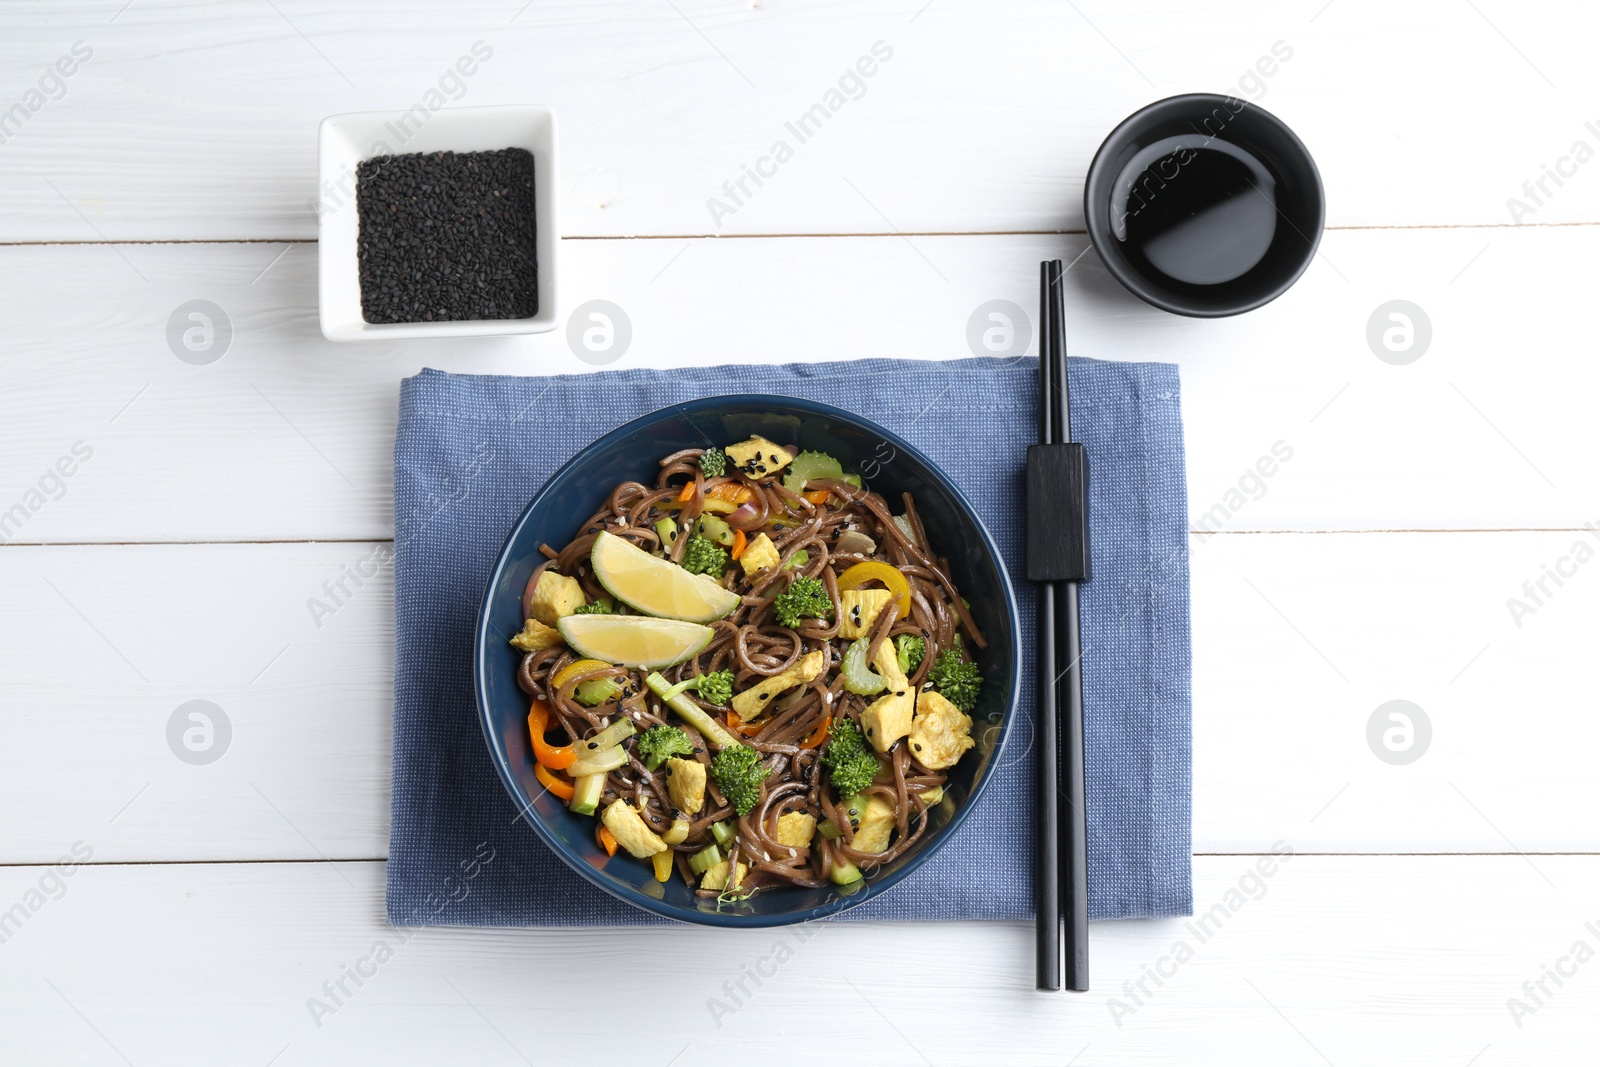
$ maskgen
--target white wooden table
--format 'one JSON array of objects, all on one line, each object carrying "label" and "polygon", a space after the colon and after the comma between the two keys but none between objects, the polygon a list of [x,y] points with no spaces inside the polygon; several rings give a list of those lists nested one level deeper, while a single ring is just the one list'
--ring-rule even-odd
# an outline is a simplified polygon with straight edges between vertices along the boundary
[{"label": "white wooden table", "polygon": [[[668,1062],[1013,1063],[1527,1064],[1593,1062],[1600,977],[1600,852],[1594,652],[1600,633],[1595,432],[1595,257],[1600,241],[1600,78],[1592,59],[1600,12],[1585,2],[1306,0],[1215,3],[671,0],[392,5],[104,1],[0,6],[0,436],[0,589],[0,1060],[8,1064],[234,1064]],[[621,366],[968,355],[967,319],[990,299],[1034,308],[1037,261],[1064,256],[1074,353],[1182,364],[1194,538],[1196,909],[1227,916],[1203,944],[1179,920],[1096,925],[1091,995],[1034,993],[1031,930],[1024,925],[836,926],[806,942],[775,932],[428,930],[403,940],[383,925],[392,670],[392,576],[369,582],[319,626],[306,602],[392,537],[390,455],[399,380],[425,366],[503,374],[585,370],[561,332],[513,340],[336,347],[316,327],[315,124],[328,113],[410,106],[441,85],[452,104],[545,103],[562,116],[564,306],[602,298],[625,308],[635,334]],[[1316,154],[1328,189],[1328,228],[1317,263],[1287,296],[1252,315],[1206,323],[1159,314],[1121,291],[1085,247],[1080,180],[1103,133],[1146,101],[1191,90],[1236,91],[1286,118]],[[873,48],[890,52],[822,127],[731,213],[707,207]],[[197,298],[223,308],[233,336],[220,360],[185,363],[167,342],[168,317]],[[188,700],[212,701],[232,726],[223,759],[195,766],[168,747],[168,720]],[[1423,708],[1432,734],[1422,758],[1393,766],[1368,747],[1368,719],[1395,698]],[[1432,341],[1406,366],[1380,361],[1366,339],[1373,312],[1397,298],[1423,309]],[[749,969],[769,976],[726,1017],[708,1005]],[[1269,480],[1245,477],[1280,441],[1294,452]],[[478,41],[493,51],[469,79],[446,76]],[[1251,873],[1275,847],[1295,854],[1265,879]]]}]

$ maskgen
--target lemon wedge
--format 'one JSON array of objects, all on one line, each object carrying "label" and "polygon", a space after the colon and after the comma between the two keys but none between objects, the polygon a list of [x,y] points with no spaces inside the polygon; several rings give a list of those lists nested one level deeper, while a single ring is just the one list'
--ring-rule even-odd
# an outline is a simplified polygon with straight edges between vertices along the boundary
[{"label": "lemon wedge", "polygon": [[677,664],[695,655],[709,643],[714,633],[711,627],[687,621],[643,616],[585,614],[567,616],[558,620],[558,628],[566,643],[582,656],[612,664],[645,669],[660,669]]},{"label": "lemon wedge", "polygon": [[591,553],[591,563],[595,576],[610,594],[636,610],[655,617],[698,623],[710,622],[726,616],[740,604],[740,595],[724,588],[707,577],[690,573],[671,561],[648,553],[624,538],[603,531],[597,535]]}]

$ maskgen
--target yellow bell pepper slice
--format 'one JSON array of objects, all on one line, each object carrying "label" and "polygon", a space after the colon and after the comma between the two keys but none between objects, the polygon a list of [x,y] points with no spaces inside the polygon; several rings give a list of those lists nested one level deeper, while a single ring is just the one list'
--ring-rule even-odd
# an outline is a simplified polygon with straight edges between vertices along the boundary
[{"label": "yellow bell pepper slice", "polygon": [[868,561],[853,565],[840,574],[836,580],[839,591],[847,591],[859,588],[872,580],[879,582],[895,596],[896,621],[907,616],[910,610],[911,594],[909,582],[899,570],[890,564],[878,561]]}]

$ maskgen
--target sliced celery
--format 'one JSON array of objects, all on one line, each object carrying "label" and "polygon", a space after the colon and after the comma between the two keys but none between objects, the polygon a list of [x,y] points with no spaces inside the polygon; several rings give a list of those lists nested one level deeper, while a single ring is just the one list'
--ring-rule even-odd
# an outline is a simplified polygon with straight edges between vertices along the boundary
[{"label": "sliced celery", "polygon": [[674,685],[658,672],[651,672],[645,680],[652,691],[701,733],[713,745],[718,748],[740,747],[742,743],[731,733],[708,714],[685,693],[670,694]]},{"label": "sliced celery", "polygon": [[587,707],[594,707],[616,699],[622,692],[623,686],[616,677],[604,677],[581,682],[575,687],[573,695],[577,701]]},{"label": "sliced celery", "polygon": [[690,869],[696,874],[703,874],[718,863],[722,862],[725,858],[718,845],[713,844],[692,855],[689,860]]},{"label": "sliced celery", "polygon": [[783,482],[785,488],[792,492],[803,492],[809,480],[822,478],[839,479],[844,478],[844,472],[838,460],[825,453],[807,450],[799,453],[790,464],[789,471]]},{"label": "sliced celery", "polygon": [[615,721],[603,728],[600,732],[579,742],[575,746],[580,759],[612,747],[636,733],[636,728],[632,720],[625,717],[620,717]]},{"label": "sliced celery", "polygon": [[733,820],[729,819],[715,823],[709,828],[717,845],[726,846],[737,834],[737,827]]},{"label": "sliced celery", "polygon": [[606,777],[606,773],[596,773],[574,778],[574,794],[569,804],[569,809],[578,814],[589,815],[594,814],[603,791]]},{"label": "sliced celery", "polygon": [[841,671],[846,690],[858,695],[871,695],[883,691],[887,686],[887,681],[868,666],[867,655],[870,645],[870,639],[864,636],[852,642],[842,658]]},{"label": "sliced celery", "polygon": [[735,536],[731,527],[726,521],[713,514],[703,514],[699,520],[699,531],[702,535],[724,547],[732,546],[735,540]]},{"label": "sliced celery", "polygon": [[857,865],[849,860],[836,855],[830,875],[830,880],[841,886],[847,886],[862,880],[863,874]]},{"label": "sliced celery", "polygon": [[567,769],[573,777],[600,774],[619,768],[627,764],[627,753],[619,744],[581,758]]}]

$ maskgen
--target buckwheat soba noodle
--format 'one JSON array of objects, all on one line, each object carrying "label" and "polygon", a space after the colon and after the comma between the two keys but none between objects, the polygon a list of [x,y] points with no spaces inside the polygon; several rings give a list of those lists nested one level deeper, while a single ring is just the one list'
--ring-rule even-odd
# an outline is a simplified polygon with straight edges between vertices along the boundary
[{"label": "buckwheat soba noodle", "polygon": [[907,494],[892,504],[831,457],[755,437],[720,448],[687,449],[662,458],[654,484],[621,483],[563,547],[546,546],[524,594],[519,684],[530,698],[530,738],[538,781],[576,813],[595,816],[596,842],[610,855],[620,849],[651,864],[657,881],[680,877],[701,895],[726,900],[785,886],[852,885],[914,846],[928,828],[927,809],[943,801],[947,773],[972,746],[970,713],[983,681],[970,653],[987,645]]}]

